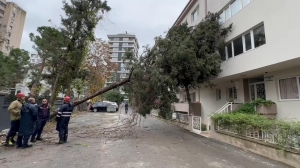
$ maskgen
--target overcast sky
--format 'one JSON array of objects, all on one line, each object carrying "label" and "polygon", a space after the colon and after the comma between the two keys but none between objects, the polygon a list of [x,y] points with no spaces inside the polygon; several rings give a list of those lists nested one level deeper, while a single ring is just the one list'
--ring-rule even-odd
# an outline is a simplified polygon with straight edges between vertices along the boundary
[{"label": "overcast sky", "polygon": [[[108,4],[112,9],[105,17],[105,18],[98,26],[95,32],[97,37],[107,40],[107,34],[115,34],[124,33],[125,31],[136,35],[141,47],[148,44],[153,45],[154,43],[154,37],[162,34],[171,27],[189,0],[108,0]],[[35,33],[38,26],[51,26],[53,25],[60,26],[60,16],[64,13],[62,9],[62,0],[13,0],[17,4],[27,12],[26,20],[21,44],[21,48],[29,51],[30,52],[35,52],[32,48],[33,43],[29,40],[29,33]],[[47,21],[51,18],[51,23]]]}]

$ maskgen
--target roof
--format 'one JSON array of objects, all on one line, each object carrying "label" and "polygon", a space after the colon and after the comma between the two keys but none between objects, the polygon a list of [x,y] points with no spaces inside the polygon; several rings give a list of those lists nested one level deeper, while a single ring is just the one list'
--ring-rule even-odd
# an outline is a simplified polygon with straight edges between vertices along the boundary
[{"label": "roof", "polygon": [[180,23],[186,15],[197,1],[198,0],[189,0],[189,1],[179,16],[176,20],[174,24],[172,25],[174,26],[180,24]]}]

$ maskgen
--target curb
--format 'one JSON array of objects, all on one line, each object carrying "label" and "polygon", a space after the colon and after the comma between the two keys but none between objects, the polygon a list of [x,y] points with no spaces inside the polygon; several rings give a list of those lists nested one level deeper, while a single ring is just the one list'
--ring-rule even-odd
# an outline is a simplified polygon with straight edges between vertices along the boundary
[{"label": "curb", "polygon": [[177,126],[186,130],[196,135],[198,135],[202,137],[209,138],[210,138],[208,134],[203,132],[202,134],[198,134],[192,131],[180,126],[180,124],[187,125],[189,125],[185,123],[175,122],[171,120],[167,120],[162,118],[163,117],[152,115],[149,116],[165,122],[168,124],[171,124]]}]

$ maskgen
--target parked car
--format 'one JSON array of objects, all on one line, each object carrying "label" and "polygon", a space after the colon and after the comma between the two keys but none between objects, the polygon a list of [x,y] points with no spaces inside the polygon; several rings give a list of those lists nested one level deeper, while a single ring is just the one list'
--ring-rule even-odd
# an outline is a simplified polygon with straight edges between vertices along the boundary
[{"label": "parked car", "polygon": [[113,107],[114,105],[115,110],[113,111],[117,112],[119,108],[117,103],[116,102],[104,101],[103,102],[111,104]]},{"label": "parked car", "polygon": [[95,103],[91,105],[90,110],[96,112],[107,112],[107,108],[109,104],[110,103],[102,102],[95,102]]}]

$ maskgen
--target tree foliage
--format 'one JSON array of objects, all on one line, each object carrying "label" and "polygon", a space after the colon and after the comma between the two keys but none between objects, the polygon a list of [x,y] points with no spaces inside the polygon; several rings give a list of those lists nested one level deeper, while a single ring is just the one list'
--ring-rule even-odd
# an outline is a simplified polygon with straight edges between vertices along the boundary
[{"label": "tree foliage", "polygon": [[221,71],[221,61],[222,61],[219,49],[224,47],[224,41],[226,36],[231,29],[232,25],[228,27],[222,28],[219,22],[219,15],[217,14],[209,13],[203,21],[193,27],[188,27],[187,23],[175,26],[171,28],[165,38],[161,37],[157,38],[157,45],[160,56],[157,62],[162,70],[162,73],[169,74],[169,77],[174,80],[176,86],[185,90],[188,102],[191,103],[189,91],[192,88],[200,87],[202,85],[210,84],[210,79],[218,75]]},{"label": "tree foliage", "polygon": [[24,78],[26,77],[28,70],[29,58],[30,60],[29,52],[25,50],[16,48],[11,50],[8,56],[7,56],[2,52],[0,52],[0,76],[2,77],[0,81],[0,90],[14,88],[17,83],[21,83]]},{"label": "tree foliage", "polygon": [[160,115],[165,118],[171,117],[171,103],[178,101],[176,95],[179,89],[183,89],[186,91],[188,102],[191,103],[191,99],[189,93],[190,89],[209,84],[211,78],[218,75],[221,71],[221,59],[220,50],[225,43],[224,40],[232,26],[222,28],[219,22],[219,18],[218,14],[209,13],[203,21],[194,27],[190,27],[186,24],[177,25],[172,27],[168,32],[166,37],[159,37],[155,38],[156,42],[155,46],[151,49],[147,48],[141,57],[136,58],[133,53],[126,53],[126,59],[130,61],[127,63],[128,67],[134,67],[134,71],[130,82],[126,87],[126,91],[128,94],[132,105],[136,107],[136,111],[143,115],[148,114],[152,108],[160,109]]},{"label": "tree foliage", "polygon": [[124,97],[120,92],[118,89],[113,89],[115,90],[111,90],[105,93],[102,97],[106,99],[105,100],[113,102],[117,102],[115,103],[120,104],[122,101],[123,103]]}]

